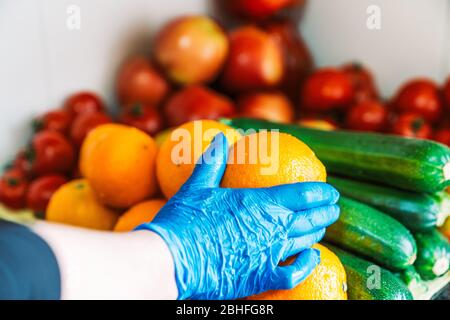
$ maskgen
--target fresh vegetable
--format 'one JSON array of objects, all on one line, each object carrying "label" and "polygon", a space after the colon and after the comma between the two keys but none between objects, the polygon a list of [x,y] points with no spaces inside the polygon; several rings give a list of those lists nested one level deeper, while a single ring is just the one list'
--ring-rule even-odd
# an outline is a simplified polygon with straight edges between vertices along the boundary
[{"label": "fresh vegetable", "polygon": [[362,131],[382,131],[386,128],[388,117],[388,113],[384,105],[374,100],[367,100],[367,99],[352,106],[349,110],[346,116],[346,127],[353,130]]},{"label": "fresh vegetable", "polygon": [[288,133],[300,139],[310,146],[319,158],[325,165],[330,173],[341,174],[349,176],[383,183],[403,189],[414,191],[432,193],[440,191],[450,184],[450,149],[444,145],[430,141],[414,139],[407,139],[395,136],[370,133],[360,133],[344,131],[336,131],[332,132],[300,127],[296,125],[288,125],[259,120],[240,118],[230,120],[224,119],[223,123],[245,130],[250,129],[277,129],[281,132]]},{"label": "fresh vegetable", "polygon": [[356,201],[341,197],[338,204],[341,210],[339,220],[334,224],[328,228],[325,237],[326,240],[350,251],[357,253],[386,267],[392,270],[402,270],[413,264],[416,258],[417,250],[414,239],[410,232],[399,222],[385,214],[371,207]]},{"label": "fresh vegetable", "polygon": [[344,266],[347,276],[348,289],[347,290],[349,300],[412,300],[413,298],[410,291],[402,281],[389,271],[379,266],[354,255],[332,245],[326,244],[339,258]]},{"label": "fresh vegetable", "polygon": [[136,103],[129,106],[123,110],[118,121],[123,124],[135,127],[143,131],[152,136],[156,134],[163,129],[163,119],[156,107],[140,103]]},{"label": "fresh vegetable", "polygon": [[361,64],[354,62],[343,66],[342,69],[349,78],[352,84],[354,93],[354,101],[357,103],[367,100],[372,100],[378,98],[378,91],[371,71]]},{"label": "fresh vegetable", "polygon": [[432,130],[430,125],[422,116],[415,113],[405,113],[398,116],[394,121],[392,125],[392,133],[411,138],[429,139],[432,134]]},{"label": "fresh vegetable", "polygon": [[448,77],[443,89],[443,94],[444,102],[447,108],[447,110],[450,110],[450,76]]},{"label": "fresh vegetable", "polygon": [[423,280],[420,275],[417,271],[414,266],[410,266],[396,275],[406,284],[410,291],[415,293],[420,294],[426,293],[429,289],[427,285]]},{"label": "fresh vegetable", "polygon": [[28,183],[26,179],[21,171],[16,169],[12,169],[4,173],[0,180],[0,203],[11,209],[16,210],[22,209],[25,207],[25,203],[26,195],[28,187]]},{"label": "fresh vegetable", "polygon": [[294,118],[294,109],[290,101],[284,94],[277,92],[260,92],[246,95],[239,98],[237,103],[241,116],[268,120],[277,122],[288,123],[292,122]]},{"label": "fresh vegetable", "polygon": [[439,142],[448,146],[450,146],[450,129],[448,128],[442,128],[435,132],[433,138],[435,141]]},{"label": "fresh vegetable", "polygon": [[304,1],[294,0],[233,0],[225,0],[230,7],[233,12],[238,15],[246,18],[257,19],[265,19],[270,17],[277,13],[281,10],[285,8],[292,7],[300,3]]},{"label": "fresh vegetable", "polygon": [[376,208],[398,220],[411,231],[423,231],[432,229],[441,224],[450,213],[450,196],[444,192],[440,192],[436,194],[416,193],[397,189],[376,184],[367,183],[334,176],[328,176],[328,182],[338,189],[343,196],[359,201]]},{"label": "fresh vegetable", "polygon": [[450,217],[448,217],[445,222],[440,228],[440,232],[450,241]]},{"label": "fresh vegetable", "polygon": [[449,270],[450,248],[448,240],[440,233],[436,229],[425,233],[416,233],[414,236],[416,240],[418,249],[418,254],[416,262],[414,264],[418,272],[424,280],[431,280],[444,274]]},{"label": "fresh vegetable", "polygon": [[102,112],[94,112],[92,113],[87,113],[77,116],[73,123],[70,134],[70,138],[73,143],[77,148],[81,147],[83,142],[90,131],[99,126],[104,124],[111,123],[112,119],[106,114]]},{"label": "fresh vegetable", "polygon": [[65,135],[68,133],[71,125],[72,119],[71,113],[66,110],[56,110],[45,113],[43,116],[36,118],[33,122],[33,128],[35,132],[43,130],[51,130],[59,132]]},{"label": "fresh vegetable", "polygon": [[102,100],[95,94],[91,92],[79,92],[72,95],[65,101],[64,105],[64,109],[66,110],[74,117],[85,113],[100,112],[104,111],[104,104]]},{"label": "fresh vegetable", "polygon": [[51,198],[53,194],[56,190],[67,182],[67,180],[64,176],[58,175],[47,175],[49,176],[44,176],[37,179],[32,182],[29,187],[26,199],[27,207],[35,212],[44,213]]}]

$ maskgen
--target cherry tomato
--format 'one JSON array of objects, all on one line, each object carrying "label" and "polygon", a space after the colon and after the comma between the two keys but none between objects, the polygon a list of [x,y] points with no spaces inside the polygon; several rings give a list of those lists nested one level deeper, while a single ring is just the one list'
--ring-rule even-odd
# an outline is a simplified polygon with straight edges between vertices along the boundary
[{"label": "cherry tomato", "polygon": [[353,87],[354,93],[354,98],[355,102],[358,102],[370,99],[370,100],[378,98],[378,93],[372,73],[367,68],[362,65],[358,63],[352,63],[345,65],[341,68],[347,75],[349,77]]},{"label": "cherry tomato", "polygon": [[39,176],[56,173],[64,174],[70,172],[75,162],[75,152],[71,143],[61,134],[55,131],[45,130],[36,134],[33,139],[30,147],[27,151],[27,159],[30,163],[32,172],[35,176]]},{"label": "cherry tomato", "polygon": [[22,172],[16,169],[12,169],[4,173],[4,174],[0,179],[0,202],[4,204],[8,208],[16,210],[21,209],[25,207],[25,203],[26,195],[28,187],[28,183]]},{"label": "cherry tomato", "polygon": [[82,114],[76,117],[73,123],[70,133],[70,138],[73,143],[78,149],[82,144],[89,132],[98,126],[112,122],[110,117],[104,113],[99,112],[92,113]]},{"label": "cherry tomato", "polygon": [[446,145],[450,147],[450,129],[444,128],[442,128],[435,132],[433,138],[436,141]]},{"label": "cherry tomato", "polygon": [[33,127],[36,132],[43,130],[51,130],[59,132],[65,135],[67,134],[70,128],[71,124],[71,120],[72,118],[70,113],[66,110],[54,110],[56,111],[51,111],[38,118],[33,121]]},{"label": "cherry tomato", "polygon": [[150,105],[145,105],[140,103],[136,103],[131,105],[124,109],[119,119],[119,122],[127,125],[135,127],[143,131],[152,136],[156,134],[163,129],[163,121],[162,117],[158,111],[154,106]]},{"label": "cherry tomato", "polygon": [[301,94],[301,104],[305,111],[327,111],[347,107],[353,101],[353,89],[352,84],[348,76],[342,71],[331,68],[327,68],[316,71],[305,80]]},{"label": "cherry tomato", "polygon": [[401,115],[394,121],[393,125],[392,132],[396,134],[408,137],[427,139],[431,137],[432,132],[431,127],[422,116],[414,113],[406,113]]},{"label": "cherry tomato", "polygon": [[399,91],[394,99],[393,104],[394,109],[401,113],[408,112],[412,112],[422,116],[423,118],[432,123],[436,122],[440,118],[442,111],[442,105],[438,88],[435,83],[427,79],[416,79],[405,84]]},{"label": "cherry tomato", "polygon": [[39,178],[33,181],[29,186],[26,198],[27,207],[32,210],[36,212],[45,212],[45,211],[50,200],[55,191],[60,187],[68,181],[64,176],[58,175],[48,175]]},{"label": "cherry tomato", "polygon": [[347,128],[354,130],[363,131],[380,131],[384,130],[387,123],[388,117],[388,112],[385,106],[378,102],[373,100],[364,100],[351,107],[347,114],[346,119],[346,124]]},{"label": "cherry tomato", "polygon": [[75,94],[74,94],[67,99],[64,104],[64,108],[74,117],[75,117],[81,114],[88,113],[101,112],[105,110],[104,104],[100,98],[96,94],[89,92],[80,92]]},{"label": "cherry tomato", "polygon": [[450,77],[449,77],[446,82],[443,89],[443,94],[445,105],[446,103],[447,110],[450,110]]}]

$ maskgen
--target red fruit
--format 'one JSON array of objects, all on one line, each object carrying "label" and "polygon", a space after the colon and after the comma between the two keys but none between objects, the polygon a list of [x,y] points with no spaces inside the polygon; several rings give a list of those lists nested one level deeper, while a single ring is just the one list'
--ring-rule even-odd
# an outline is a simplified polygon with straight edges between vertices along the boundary
[{"label": "red fruit", "polygon": [[447,80],[445,86],[444,84],[443,93],[444,101],[448,111],[449,109],[450,111],[450,76]]},{"label": "red fruit", "polygon": [[353,89],[352,84],[348,76],[342,71],[331,68],[325,68],[314,72],[305,82],[301,94],[301,104],[304,110],[319,112],[348,107],[353,99]]},{"label": "red fruit", "polygon": [[64,104],[64,108],[70,113],[73,118],[81,114],[87,113],[102,112],[104,109],[104,104],[100,98],[96,94],[89,92],[80,92],[72,95],[66,100]]},{"label": "red fruit", "polygon": [[420,115],[428,121],[433,123],[440,119],[442,111],[442,104],[441,102],[438,88],[433,81],[426,79],[415,79],[405,84],[399,91],[394,99],[393,104],[394,109],[400,112],[412,112]]},{"label": "red fruit", "polygon": [[179,84],[188,85],[206,83],[214,80],[220,71],[228,55],[229,45],[227,36],[223,30],[215,21],[208,17],[204,16],[185,16],[173,20],[162,29],[157,36],[155,42],[155,56],[156,60],[171,80]]},{"label": "red fruit", "polygon": [[224,0],[226,1],[230,1],[230,7],[233,12],[239,15],[247,18],[258,19],[263,19],[268,18],[274,15],[279,12],[279,11],[288,7],[291,7],[301,2],[297,0]]},{"label": "red fruit", "polygon": [[346,118],[346,124],[347,128],[354,130],[363,131],[380,131],[385,130],[388,119],[388,112],[385,106],[378,102],[373,100],[363,100],[363,101],[353,106],[348,112]]},{"label": "red fruit", "polygon": [[222,117],[231,117],[235,115],[235,107],[233,103],[230,99],[202,86],[191,86],[185,88],[178,92],[170,98],[164,107],[164,112],[169,125],[170,126],[178,126],[186,122],[194,120],[207,119],[215,120]]},{"label": "red fruit", "polygon": [[71,171],[75,162],[75,152],[73,147],[69,141],[64,136],[57,132],[48,130],[37,133],[33,138],[32,143],[27,153],[27,158],[30,163],[32,173],[36,176],[40,176],[50,174],[64,174]]},{"label": "red fruit", "polygon": [[349,77],[353,87],[354,94],[354,98],[355,102],[359,102],[367,100],[377,99],[379,94],[371,71],[364,66],[358,63],[352,63],[343,66],[342,69],[347,75]]},{"label": "red fruit", "polygon": [[27,207],[32,210],[36,212],[45,212],[45,211],[50,200],[55,191],[60,187],[68,181],[64,176],[58,175],[48,175],[39,178],[35,180],[30,184],[26,198]]},{"label": "red fruit", "polygon": [[31,172],[31,165],[28,159],[27,158],[27,151],[25,150],[21,150],[16,156],[10,167],[12,168],[10,169],[15,169],[22,173],[25,177],[29,176]]},{"label": "red fruit", "polygon": [[118,74],[116,82],[116,88],[118,97],[121,104],[125,106],[136,102],[157,105],[166,97],[170,89],[169,84],[156,68],[145,58],[141,56],[137,56],[126,61],[122,66]]},{"label": "red fruit", "polygon": [[298,26],[291,21],[286,19],[281,19],[269,22],[263,27],[272,37],[278,45],[283,54],[284,74],[280,87],[282,91],[289,95],[292,101],[296,101],[298,97],[298,89],[306,78],[312,71],[314,64],[311,54],[299,31]]},{"label": "red fruit", "polygon": [[238,100],[238,104],[240,112],[240,116],[267,120],[275,122],[286,123],[291,123],[294,119],[294,109],[287,97],[280,93],[274,93],[257,93],[244,96]]},{"label": "red fruit", "polygon": [[132,105],[131,105],[122,111],[122,113],[119,119],[119,122],[127,125],[135,127],[143,131],[152,136],[156,134],[163,129],[163,121],[162,117],[158,111],[154,106],[137,103]]},{"label": "red fruit", "polygon": [[406,113],[399,116],[393,123],[392,132],[396,134],[408,137],[427,139],[431,137],[432,131],[430,126],[422,116],[414,113]]},{"label": "red fruit", "polygon": [[230,51],[229,56],[224,68],[222,79],[222,83],[225,89],[231,92],[241,92],[275,87],[279,85],[283,77],[283,59],[282,52],[273,38],[266,32],[254,26],[249,26],[236,29],[230,33]]},{"label": "red fruit", "polygon": [[23,173],[16,169],[12,169],[4,173],[0,180],[0,202],[8,208],[16,210],[21,209],[25,207],[25,200],[28,187],[28,183],[23,174]]},{"label": "red fruit", "polygon": [[43,130],[50,130],[59,132],[65,135],[67,134],[70,128],[72,119],[71,115],[68,111],[64,110],[54,110],[56,111],[51,111],[38,118],[33,121],[33,127],[35,132]]},{"label": "red fruit", "polygon": [[98,126],[112,122],[110,117],[104,113],[100,112],[91,113],[79,115],[74,121],[71,129],[70,136],[72,142],[78,149],[82,144],[89,132]]},{"label": "red fruit", "polygon": [[444,128],[442,129],[440,129],[434,133],[433,139],[436,141],[446,145],[450,147],[450,129]]}]

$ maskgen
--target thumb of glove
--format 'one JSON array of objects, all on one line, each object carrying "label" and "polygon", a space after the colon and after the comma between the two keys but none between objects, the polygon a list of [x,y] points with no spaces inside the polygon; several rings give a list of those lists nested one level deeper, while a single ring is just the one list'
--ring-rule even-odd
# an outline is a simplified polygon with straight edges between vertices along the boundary
[{"label": "thumb of glove", "polygon": [[199,159],[191,176],[183,187],[188,187],[190,188],[195,187],[200,188],[215,187],[219,186],[226,168],[228,156],[228,142],[226,137],[223,133],[219,133],[214,138],[208,148]]}]

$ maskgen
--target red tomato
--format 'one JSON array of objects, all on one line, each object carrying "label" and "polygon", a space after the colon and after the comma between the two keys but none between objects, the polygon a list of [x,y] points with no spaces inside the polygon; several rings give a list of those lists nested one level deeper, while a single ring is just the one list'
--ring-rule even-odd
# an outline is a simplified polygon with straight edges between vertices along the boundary
[{"label": "red tomato", "polygon": [[294,0],[224,0],[226,1],[230,1],[230,7],[233,12],[243,17],[255,19],[265,19],[270,17],[274,15],[284,8],[291,7],[298,4],[303,4],[304,1]]},{"label": "red tomato", "polygon": [[230,117],[234,116],[236,111],[233,103],[230,99],[203,86],[191,86],[185,88],[178,92],[170,98],[164,107],[165,116],[168,122],[169,126],[178,126],[186,122],[194,120],[207,119],[215,120],[222,117]]},{"label": "red tomato", "polygon": [[47,130],[51,130],[59,132],[65,135],[67,134],[70,128],[71,124],[71,119],[72,119],[71,115],[68,111],[64,110],[56,110],[48,112],[42,116],[34,120],[33,125],[35,131]]},{"label": "red tomato", "polygon": [[137,102],[152,104],[157,105],[166,97],[170,90],[170,85],[155,67],[144,57],[138,56],[130,59],[125,62],[120,69],[116,82],[116,87],[117,93],[120,103],[124,106]]},{"label": "red tomato", "polygon": [[27,207],[32,210],[36,212],[45,212],[45,211],[50,200],[55,191],[60,187],[68,181],[64,176],[58,175],[48,175],[39,178],[35,180],[29,185],[28,192],[26,198]]},{"label": "red tomato", "polygon": [[81,114],[88,113],[100,112],[104,111],[104,104],[100,98],[96,94],[89,92],[80,92],[75,94],[74,94],[67,99],[64,104],[64,108],[74,117],[75,117]]},{"label": "red tomato", "polygon": [[443,94],[445,105],[446,103],[447,110],[450,110],[450,77],[449,77],[446,82],[443,89]]},{"label": "red tomato", "polygon": [[408,137],[427,139],[431,137],[432,132],[431,127],[422,116],[414,113],[406,113],[401,115],[394,121],[393,125],[392,132],[396,134]]},{"label": "red tomato", "polygon": [[146,105],[139,103],[131,105],[124,109],[119,119],[119,122],[127,125],[135,127],[143,131],[152,136],[156,134],[163,129],[163,121],[162,117],[158,111],[154,106],[150,105]]},{"label": "red tomato", "polygon": [[70,133],[70,138],[73,143],[78,149],[82,144],[89,132],[98,126],[112,122],[111,118],[103,112],[97,112],[93,113],[82,114],[75,118]]},{"label": "red tomato", "polygon": [[394,99],[393,104],[394,109],[401,113],[406,112],[412,112],[422,116],[426,120],[433,123],[440,119],[442,111],[442,105],[438,88],[433,81],[426,79],[416,79],[405,84],[399,91]]},{"label": "red tomato", "polygon": [[72,145],[64,136],[57,132],[48,130],[37,133],[33,138],[32,143],[27,153],[27,158],[31,165],[31,171],[35,176],[39,176],[56,173],[64,174],[70,172],[75,162],[75,152]]},{"label": "red tomato", "polygon": [[281,93],[273,92],[262,92],[260,93],[250,94],[242,97],[238,100],[238,104],[240,111],[240,116],[261,119],[283,123],[291,123],[294,119],[294,108],[286,96]]},{"label": "red tomato", "polygon": [[440,129],[434,133],[433,139],[438,142],[439,142],[448,146],[450,146],[450,129],[444,128],[442,129]]},{"label": "red tomato", "polygon": [[21,150],[16,156],[16,157],[12,163],[11,168],[12,169],[16,169],[20,171],[23,175],[27,177],[30,175],[31,171],[31,166],[30,162],[27,158],[27,151],[25,150]]},{"label": "red tomato", "polygon": [[388,117],[388,112],[385,106],[378,102],[373,100],[363,100],[363,101],[351,107],[346,116],[346,124],[347,128],[354,130],[363,131],[381,131],[385,129],[387,123]]},{"label": "red tomato", "polygon": [[353,87],[354,93],[354,98],[355,102],[358,102],[370,99],[378,99],[378,91],[376,87],[374,79],[371,72],[367,68],[362,65],[358,63],[352,63],[343,66],[342,69],[347,75],[349,77]]},{"label": "red tomato", "polygon": [[16,169],[12,169],[4,173],[4,174],[0,179],[0,202],[4,204],[7,207],[16,210],[21,209],[25,207],[25,203],[26,195],[28,187],[28,183],[23,174],[23,173]]},{"label": "red tomato", "polygon": [[353,89],[352,84],[348,76],[342,71],[331,68],[325,68],[315,72],[306,80],[301,93],[301,106],[307,111],[327,111],[347,107],[353,101]]}]

